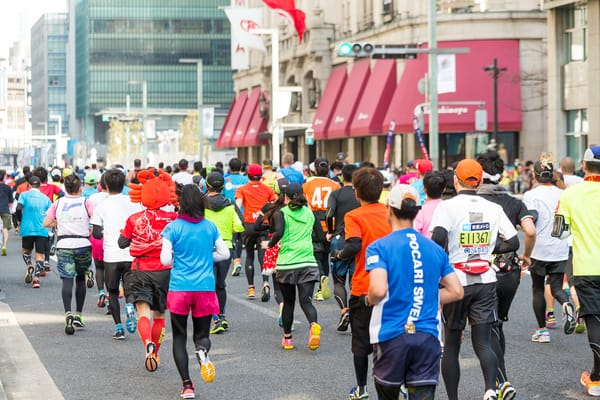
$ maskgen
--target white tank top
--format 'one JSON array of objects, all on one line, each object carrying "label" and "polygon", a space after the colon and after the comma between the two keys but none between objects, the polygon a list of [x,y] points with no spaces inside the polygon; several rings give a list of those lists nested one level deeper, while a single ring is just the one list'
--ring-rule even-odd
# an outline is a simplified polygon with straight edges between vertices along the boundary
[{"label": "white tank top", "polygon": [[90,221],[84,197],[63,197],[57,200],[56,214],[57,226],[57,248],[70,249],[92,246],[89,240]]}]

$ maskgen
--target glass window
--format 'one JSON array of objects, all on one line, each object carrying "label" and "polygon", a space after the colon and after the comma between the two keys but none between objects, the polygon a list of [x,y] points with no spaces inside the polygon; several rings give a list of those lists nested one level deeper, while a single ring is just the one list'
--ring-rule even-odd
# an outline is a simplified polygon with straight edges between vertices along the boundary
[{"label": "glass window", "polygon": [[581,61],[587,59],[587,6],[583,5],[574,5],[567,8],[564,14],[565,37],[567,57],[566,56],[567,62],[576,61]]},{"label": "glass window", "polygon": [[579,110],[571,110],[567,111],[567,131],[566,135],[567,155],[577,161],[582,159],[584,152],[588,145],[588,129],[589,129],[587,117],[587,110],[583,109]]}]

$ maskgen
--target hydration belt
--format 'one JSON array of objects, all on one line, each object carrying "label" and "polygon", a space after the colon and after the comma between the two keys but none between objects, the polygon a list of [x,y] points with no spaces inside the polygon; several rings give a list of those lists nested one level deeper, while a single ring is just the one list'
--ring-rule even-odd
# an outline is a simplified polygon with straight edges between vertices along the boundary
[{"label": "hydration belt", "polygon": [[455,263],[453,267],[470,275],[480,275],[486,272],[490,269],[490,262],[483,260],[474,260],[460,263]]}]

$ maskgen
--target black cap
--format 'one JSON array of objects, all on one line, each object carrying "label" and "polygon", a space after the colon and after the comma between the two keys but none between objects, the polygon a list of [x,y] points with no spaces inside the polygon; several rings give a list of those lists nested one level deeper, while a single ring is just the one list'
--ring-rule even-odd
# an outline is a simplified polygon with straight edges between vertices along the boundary
[{"label": "black cap", "polygon": [[39,177],[35,176],[33,176],[29,178],[29,181],[28,181],[31,186],[39,186],[41,185],[41,181]]},{"label": "black cap", "polygon": [[[344,152],[340,152],[336,154],[336,160],[340,161],[344,161],[346,158],[346,153]],[[315,163],[316,165],[316,162]]]},{"label": "black cap", "polygon": [[302,187],[303,186],[298,183],[292,182],[294,183],[289,183],[285,189],[284,188],[284,193],[289,197],[293,199],[299,195],[302,195],[303,191]]},{"label": "black cap", "polygon": [[218,171],[214,171],[210,173],[209,173],[206,179],[207,184],[209,187],[218,189],[223,187],[224,185],[224,179],[223,175],[219,172]]},{"label": "black cap", "polygon": [[315,168],[318,167],[323,167],[327,168],[329,167],[329,163],[327,159],[323,157],[319,157],[315,159],[314,164]]},{"label": "black cap", "polygon": [[290,183],[289,183],[288,179],[284,178],[279,178],[277,181],[278,194],[279,193],[286,193],[286,190]]}]

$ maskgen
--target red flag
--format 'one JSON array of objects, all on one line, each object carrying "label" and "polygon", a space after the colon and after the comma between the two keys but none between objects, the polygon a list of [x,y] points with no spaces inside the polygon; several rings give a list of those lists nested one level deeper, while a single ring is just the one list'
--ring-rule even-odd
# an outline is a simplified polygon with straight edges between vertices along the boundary
[{"label": "red flag", "polygon": [[286,15],[293,21],[295,29],[298,35],[300,44],[302,41],[303,35],[305,31],[306,27],[305,22],[305,13],[301,10],[296,8],[295,4],[295,0],[263,0],[264,3],[269,7],[282,13]]}]

